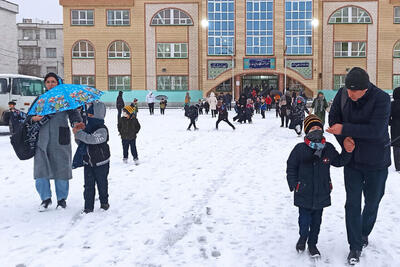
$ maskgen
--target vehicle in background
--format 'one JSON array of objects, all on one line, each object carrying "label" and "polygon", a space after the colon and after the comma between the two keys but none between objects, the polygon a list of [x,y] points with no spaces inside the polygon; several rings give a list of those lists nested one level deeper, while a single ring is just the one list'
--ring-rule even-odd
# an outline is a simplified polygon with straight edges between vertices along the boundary
[{"label": "vehicle in background", "polygon": [[15,74],[0,74],[0,125],[8,125],[6,121],[4,121],[5,115],[9,110],[8,105],[8,101],[14,101],[16,104],[16,108],[23,112],[27,112],[31,104],[35,99],[38,96],[44,93],[45,89],[43,79],[41,78],[30,76]]}]

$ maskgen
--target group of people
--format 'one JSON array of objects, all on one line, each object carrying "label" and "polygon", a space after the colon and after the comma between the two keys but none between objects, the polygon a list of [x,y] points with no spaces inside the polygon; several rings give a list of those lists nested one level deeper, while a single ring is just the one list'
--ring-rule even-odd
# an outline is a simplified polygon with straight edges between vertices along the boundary
[{"label": "group of people", "polygon": [[[344,175],[346,195],[345,216],[347,235],[350,251],[347,258],[349,264],[358,263],[363,248],[368,246],[369,238],[376,221],[380,202],[384,194],[388,170],[391,163],[390,146],[394,148],[394,159],[396,171],[400,171],[400,87],[395,89],[393,93],[394,101],[390,102],[390,96],[370,82],[368,74],[362,69],[355,67],[347,74],[344,87],[338,91],[329,111],[329,127],[326,131],[334,135],[342,148],[341,154],[324,138],[324,124],[328,104],[321,92],[312,103],[313,113],[305,117],[305,112],[310,113],[306,106],[306,100],[301,96],[286,94],[274,99],[283,126],[293,128],[299,135],[304,130],[304,141],[296,145],[288,157],[286,173],[289,189],[294,192],[294,204],[299,210],[299,238],[296,244],[296,250],[303,253],[307,243],[309,252],[312,257],[320,257],[317,245],[322,217],[323,209],[331,205],[330,193],[333,189],[329,166],[344,167]],[[69,181],[72,177],[72,168],[84,167],[84,213],[93,212],[95,199],[95,185],[98,189],[101,209],[108,210],[110,206],[108,199],[108,176],[110,164],[109,132],[104,122],[106,111],[106,105],[98,100],[86,106],[86,124],[78,110],[68,110],[44,116],[35,115],[26,117],[16,109],[14,102],[9,102],[10,113],[9,120],[25,121],[39,124],[40,128],[34,156],[34,174],[36,189],[42,201],[40,207],[41,212],[47,210],[52,203],[52,194],[49,181],[54,179],[57,199],[57,208],[66,208],[69,191]],[[137,117],[138,109],[137,98],[131,104],[126,106],[120,92],[117,100],[118,118],[118,130],[121,136],[123,151],[123,161],[127,164],[130,147],[134,162],[138,163],[138,153],[136,147],[136,139],[141,127]],[[228,106],[223,96],[216,97],[212,92],[209,98],[194,105],[190,105],[190,95],[185,106],[185,114],[190,120],[189,130],[193,127],[197,131],[196,122],[200,110],[208,104],[214,118],[218,114],[216,130],[222,120],[235,130],[235,126],[228,120]],[[259,108],[264,119],[267,108],[273,101],[271,96],[252,99],[243,94],[236,103],[235,109],[237,113],[233,121],[251,123],[254,112]],[[44,79],[46,90],[50,90],[61,82],[55,73],[48,73]],[[69,122],[78,148],[72,161],[71,139]],[[365,205],[361,212],[361,204],[362,194],[365,199]],[[149,108],[150,115],[154,114],[154,103]],[[163,106],[159,109],[166,109],[166,100]],[[391,141],[388,130],[391,125]],[[153,97],[150,91],[148,102]]]}]

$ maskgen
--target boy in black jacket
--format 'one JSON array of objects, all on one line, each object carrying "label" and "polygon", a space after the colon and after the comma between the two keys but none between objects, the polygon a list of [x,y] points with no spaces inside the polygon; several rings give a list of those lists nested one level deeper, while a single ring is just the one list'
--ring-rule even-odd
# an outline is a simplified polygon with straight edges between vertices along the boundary
[{"label": "boy in black jacket", "polygon": [[104,119],[106,112],[106,105],[102,102],[96,101],[91,104],[87,111],[88,118],[88,122],[85,127],[82,123],[75,126],[73,130],[76,139],[80,147],[84,146],[83,150],[87,152],[83,154],[84,176],[84,195],[85,203],[83,212],[88,213],[93,212],[94,208],[95,194],[95,184],[97,184],[101,206],[101,209],[108,210],[109,206],[108,199],[108,176],[109,170],[110,152],[108,143],[109,137],[107,128],[104,124]]},{"label": "boy in black jacket", "polygon": [[123,162],[126,163],[128,162],[128,151],[130,146],[133,158],[136,165],[138,164],[138,155],[136,145],[136,138],[139,131],[141,127],[140,124],[134,114],[134,108],[131,106],[125,106],[123,110],[123,116],[119,119],[118,124],[118,130],[120,134],[122,140],[123,152]]},{"label": "boy in black jacket", "polygon": [[330,178],[330,166],[340,167],[345,165],[350,161],[354,147],[354,143],[347,145],[340,156],[332,144],[327,142],[323,136],[323,127],[322,122],[316,115],[309,115],[304,122],[304,131],[306,135],[303,143],[297,144],[291,153],[287,162],[287,179],[290,191],[294,191],[294,205],[299,207],[299,230],[300,237],[296,245],[296,250],[302,253],[305,249],[305,244],[308,240],[308,248],[309,252],[312,257],[319,257],[320,253],[316,247],[322,216],[323,208],[330,206],[331,204],[330,194],[332,189],[332,184]]}]

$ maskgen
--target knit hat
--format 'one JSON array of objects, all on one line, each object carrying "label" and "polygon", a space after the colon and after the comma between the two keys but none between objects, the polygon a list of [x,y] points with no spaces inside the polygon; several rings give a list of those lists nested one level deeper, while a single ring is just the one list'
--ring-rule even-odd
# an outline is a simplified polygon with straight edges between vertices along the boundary
[{"label": "knit hat", "polygon": [[134,108],[131,106],[129,105],[124,107],[124,111],[126,111],[130,115],[134,112]]},{"label": "knit hat", "polygon": [[346,76],[345,81],[345,85],[347,89],[352,90],[364,90],[368,88],[370,82],[368,73],[364,70],[358,67],[353,67],[350,71]]},{"label": "knit hat", "polygon": [[313,126],[319,126],[323,131],[323,126],[322,122],[316,115],[312,114],[306,117],[304,121],[304,130],[305,134],[309,134],[308,133]]}]

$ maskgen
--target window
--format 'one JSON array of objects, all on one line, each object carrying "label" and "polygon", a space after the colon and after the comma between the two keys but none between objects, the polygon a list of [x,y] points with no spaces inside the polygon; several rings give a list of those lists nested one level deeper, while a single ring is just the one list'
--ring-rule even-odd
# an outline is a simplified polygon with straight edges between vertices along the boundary
[{"label": "window", "polygon": [[400,87],[400,75],[393,75],[393,89],[398,88],[396,87]]},{"label": "window", "polygon": [[400,58],[400,40],[394,47],[393,57],[398,58]]},{"label": "window", "polygon": [[130,23],[130,10],[108,10],[107,13],[107,25],[129,25]]},{"label": "window", "polygon": [[130,58],[130,50],[128,46],[125,42],[121,41],[114,41],[110,46],[108,52],[108,58]]},{"label": "window", "polygon": [[7,84],[7,79],[0,78],[0,94],[5,94],[9,92]]},{"label": "window", "polygon": [[191,19],[189,15],[182,11],[177,9],[173,9],[171,8],[169,9],[165,9],[161,11],[154,16],[152,20],[151,25],[155,26],[158,25],[193,25],[192,19]]},{"label": "window", "polygon": [[52,73],[57,73],[57,67],[50,66],[52,67],[46,67],[46,68],[47,73],[54,72]]},{"label": "window", "polygon": [[372,23],[372,20],[368,13],[364,10],[360,8],[356,7],[345,7],[343,8],[338,10],[330,17],[329,22],[329,23],[336,24],[346,24],[344,23],[361,24]]},{"label": "window", "polygon": [[345,79],[346,75],[334,75],[334,90],[339,90],[341,88],[345,86]]},{"label": "window", "polygon": [[56,39],[56,30],[54,29],[46,29],[46,39]]},{"label": "window", "polygon": [[130,76],[109,76],[109,90],[131,90],[131,85]]},{"label": "window", "polygon": [[234,55],[234,31],[235,19],[234,0],[208,0],[208,19],[209,23],[208,28],[208,55]]},{"label": "window", "polygon": [[36,29],[37,30],[33,29],[23,29],[23,40],[40,40],[40,30]]},{"label": "window", "polygon": [[286,55],[312,55],[312,18],[313,6],[312,8],[313,0],[285,0],[285,33]]},{"label": "window", "polygon": [[398,7],[394,7],[394,23],[400,23],[400,6],[396,6]]},{"label": "window", "polygon": [[75,84],[86,85],[91,87],[95,87],[95,76],[72,76],[72,83]]},{"label": "window", "polygon": [[157,46],[157,58],[186,58],[188,57],[187,44],[188,43],[158,43]]},{"label": "window", "polygon": [[74,25],[94,25],[94,11],[92,10],[71,10],[71,19],[72,17],[71,24]]},{"label": "window", "polygon": [[38,47],[25,47],[23,48],[22,49],[22,59],[39,59],[40,57],[40,48]]},{"label": "window", "polygon": [[335,57],[366,57],[366,42],[335,42],[335,48],[334,53]]},{"label": "window", "polygon": [[12,93],[17,95],[26,96],[36,96],[40,95],[44,93],[44,85],[42,81],[40,80],[29,79],[21,78],[14,78],[12,84]]},{"label": "window", "polygon": [[248,0],[246,3],[246,55],[272,55],[273,53],[273,0]]},{"label": "window", "polygon": [[56,48],[46,48],[46,57],[49,58],[55,58],[57,57]]},{"label": "window", "polygon": [[85,41],[78,41],[74,46],[72,52],[72,57],[75,58],[94,58],[94,49],[92,45],[89,42]]},{"label": "window", "polygon": [[157,76],[157,90],[188,90],[188,76]]}]

